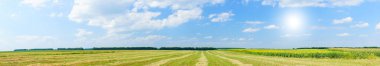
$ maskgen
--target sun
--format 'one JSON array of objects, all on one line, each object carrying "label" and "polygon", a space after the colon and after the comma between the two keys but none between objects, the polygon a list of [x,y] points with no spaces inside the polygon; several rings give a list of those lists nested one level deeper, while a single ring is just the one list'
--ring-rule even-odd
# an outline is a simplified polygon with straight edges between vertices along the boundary
[{"label": "sun", "polygon": [[287,31],[289,33],[295,33],[302,32],[305,27],[305,23],[306,19],[303,13],[299,11],[288,11],[290,12],[285,12],[285,13],[282,18],[282,23],[284,27],[285,31]]},{"label": "sun", "polygon": [[303,19],[300,15],[296,14],[288,14],[287,16],[286,14],[285,20],[284,20],[286,28],[292,30],[299,30],[302,26],[304,24],[302,24],[304,20]]}]

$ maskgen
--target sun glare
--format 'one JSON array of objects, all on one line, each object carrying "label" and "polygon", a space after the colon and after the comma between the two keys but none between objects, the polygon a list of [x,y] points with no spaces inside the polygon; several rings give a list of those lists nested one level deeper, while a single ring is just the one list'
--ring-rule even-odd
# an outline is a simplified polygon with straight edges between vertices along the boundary
[{"label": "sun glare", "polygon": [[285,30],[287,33],[297,33],[302,32],[305,25],[305,21],[306,21],[305,17],[303,13],[299,11],[288,11],[290,12],[285,12],[285,13],[282,18],[282,22]]}]

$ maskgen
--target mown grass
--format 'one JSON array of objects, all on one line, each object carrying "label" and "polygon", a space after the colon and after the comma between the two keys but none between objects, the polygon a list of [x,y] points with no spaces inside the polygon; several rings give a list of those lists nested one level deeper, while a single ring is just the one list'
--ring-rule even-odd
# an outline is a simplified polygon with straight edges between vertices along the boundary
[{"label": "mown grass", "polygon": [[161,66],[170,66],[174,65],[189,66],[195,66],[195,65],[198,61],[199,57],[200,59],[201,53],[203,51],[197,51],[197,53],[192,55],[191,56],[180,59],[174,60],[164,64]]},{"label": "mown grass", "polygon": [[146,65],[151,63],[160,61],[161,60],[170,58],[177,57],[185,55],[186,54],[171,54],[173,55],[169,55],[158,57],[149,58],[141,59],[137,60],[126,63],[118,64],[115,66],[141,66]]},{"label": "mown grass", "polygon": [[71,65],[77,65],[81,66],[90,65],[121,65],[133,63],[137,63],[136,64],[140,62],[153,61],[155,59],[159,59],[164,58],[170,56],[181,54],[183,53],[172,53],[156,54],[150,54],[142,55],[143,53],[140,54],[129,55],[127,56],[117,58],[107,59],[95,60],[88,62],[82,62],[74,64],[68,64]]},{"label": "mown grass", "polygon": [[169,51],[163,50],[159,51],[147,50],[137,51],[139,50],[74,50],[67,50],[63,51],[35,51],[15,52],[0,52],[0,56],[4,56],[0,58],[0,66],[16,66],[37,65],[49,65],[83,65],[81,64],[88,65],[99,65],[110,64],[118,62],[126,61],[131,62],[136,60],[151,59],[155,57],[161,56],[165,56],[183,54],[190,53],[192,52],[184,51]]},{"label": "mown grass", "polygon": [[272,49],[234,49],[229,51],[241,52],[258,55],[271,56],[289,57],[302,58],[338,58],[355,59],[369,59],[376,58],[375,54],[371,53],[357,52],[337,51],[335,51],[324,49],[293,49],[280,50]]},{"label": "mown grass", "polygon": [[[379,50],[377,49],[363,49],[341,48],[333,48],[335,49],[313,50],[285,50],[263,49],[249,49],[250,53],[252,51],[257,52],[282,53],[286,53],[290,54],[290,55],[280,56],[276,56],[282,54],[273,54],[263,55],[247,53],[248,51],[228,50],[196,51],[189,51],[181,50],[183,51],[173,50],[76,50],[54,51],[36,51],[14,52],[0,52],[0,66],[59,66],[142,66],[150,64],[164,60],[168,60],[168,62],[162,64],[161,66],[195,66],[199,61],[202,52],[207,60],[208,66],[237,66],[236,61],[231,61],[231,59],[236,60],[242,63],[247,64],[251,64],[255,66],[320,66],[376,66],[380,65],[380,59],[378,58],[368,59],[364,58],[358,59],[346,59],[345,57],[341,58],[330,58],[329,54],[324,57],[313,57],[313,53],[321,53],[319,54],[334,52],[341,53],[341,52],[350,54],[359,53],[358,55],[365,53],[374,54]],[[291,55],[292,54],[306,54],[304,58],[303,55]]]},{"label": "mown grass", "polygon": [[208,52],[205,52],[205,55],[208,60],[209,64],[208,62],[208,66],[236,66],[236,65],[232,63],[227,60],[220,58]]},{"label": "mown grass", "polygon": [[[266,61],[259,59],[252,58],[248,58],[240,56],[235,56],[239,54],[240,53],[233,53],[234,55],[227,54],[225,51],[210,51],[210,53],[216,54],[230,58],[234,59],[239,60],[244,63],[248,63],[253,65],[254,66],[279,66],[284,64],[278,63],[279,64],[269,63],[273,61]],[[254,56],[252,55],[243,55],[246,56]]]}]

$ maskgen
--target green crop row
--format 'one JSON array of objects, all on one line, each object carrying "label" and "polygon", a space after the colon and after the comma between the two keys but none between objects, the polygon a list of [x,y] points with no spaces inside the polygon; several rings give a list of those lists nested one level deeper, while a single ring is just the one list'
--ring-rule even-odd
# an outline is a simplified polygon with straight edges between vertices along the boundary
[{"label": "green crop row", "polygon": [[237,50],[232,50],[230,51],[241,52],[252,54],[258,55],[271,56],[287,57],[304,58],[338,58],[355,59],[361,59],[376,58],[375,54],[373,53],[355,52],[337,51],[327,50],[321,49],[315,50],[317,49],[303,50],[305,49],[299,50],[301,49],[295,50],[276,50],[270,49],[272,50],[260,49],[241,49]]},{"label": "green crop row", "polygon": [[328,50],[335,51],[341,51],[345,52],[360,53],[368,53],[375,54],[375,55],[380,57],[380,49],[372,48],[355,48],[357,49],[349,48],[332,48]]}]

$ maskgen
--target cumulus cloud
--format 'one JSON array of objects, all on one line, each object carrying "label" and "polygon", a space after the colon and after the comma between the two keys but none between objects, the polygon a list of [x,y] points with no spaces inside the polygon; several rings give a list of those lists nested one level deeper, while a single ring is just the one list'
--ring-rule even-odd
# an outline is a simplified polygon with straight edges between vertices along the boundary
[{"label": "cumulus cloud", "polygon": [[246,5],[247,4],[251,1],[249,0],[241,0],[242,2],[242,4]]},{"label": "cumulus cloud", "polygon": [[[194,0],[196,1],[188,0],[164,0],[160,1],[152,0],[112,0],[108,1],[98,0],[75,0],[74,5],[68,17],[71,20],[80,23],[84,22],[91,26],[101,27],[107,30],[108,34],[115,34],[143,30],[158,30],[167,27],[175,27],[185,23],[191,20],[199,19],[202,13],[202,9],[201,9],[204,4],[219,4],[224,2],[224,0]],[[172,10],[173,13],[169,14],[163,18],[157,18],[162,15],[166,15],[161,13],[165,10]],[[157,11],[157,9],[163,9],[163,11]]]},{"label": "cumulus cloud", "polygon": [[223,38],[220,40],[225,41],[230,40],[230,38]]},{"label": "cumulus cloud", "polygon": [[40,8],[52,5],[56,5],[59,4],[59,0],[22,0],[21,3],[21,4],[29,6],[35,8]]},{"label": "cumulus cloud", "polygon": [[135,34],[112,34],[114,35],[103,36],[100,38],[87,38],[89,39],[85,38],[84,39],[78,38],[81,40],[77,40],[77,43],[83,44],[100,45],[114,44],[117,45],[132,45],[137,44],[135,45],[146,44],[154,44],[158,42],[165,42],[166,40],[170,40],[171,38],[166,36],[160,35],[152,35],[136,36],[132,36]]},{"label": "cumulus cloud", "polygon": [[308,28],[315,30],[340,30],[345,29],[345,27],[337,26],[311,26]]},{"label": "cumulus cloud", "polygon": [[57,39],[57,38],[50,36],[45,36],[31,35],[22,35],[20,36],[16,36],[16,40],[20,42],[30,43],[34,43],[45,42],[56,41]]},{"label": "cumulus cloud", "polygon": [[279,7],[283,8],[287,7],[291,8],[308,7],[335,7],[352,6],[356,6],[361,4],[362,2],[363,4],[363,0],[263,0],[261,4],[263,5],[267,5],[276,6],[277,3]]},{"label": "cumulus cloud", "polygon": [[63,17],[65,15],[61,12],[57,13],[51,13],[50,12],[49,17]]},{"label": "cumulus cloud", "polygon": [[369,26],[369,24],[365,22],[361,22],[363,23],[359,23],[351,26],[353,28],[365,28]]},{"label": "cumulus cloud", "polygon": [[224,0],[211,0],[212,5],[213,4],[217,4],[224,3],[226,1]]},{"label": "cumulus cloud", "polygon": [[21,4],[28,5],[35,8],[44,7],[48,5],[46,5],[49,0],[23,0],[21,3]]},{"label": "cumulus cloud", "polygon": [[138,37],[132,40],[133,42],[140,43],[151,44],[157,41],[168,39],[170,39],[170,38],[166,36],[156,35],[147,35],[149,36],[142,37]]},{"label": "cumulus cloud", "polygon": [[13,18],[17,16],[17,14],[13,13],[14,14],[10,14],[10,18]]},{"label": "cumulus cloud", "polygon": [[225,38],[219,39],[222,41],[243,41],[254,40],[254,38],[247,38],[242,37],[238,38]]},{"label": "cumulus cloud", "polygon": [[231,17],[235,15],[230,11],[229,12],[225,12],[217,14],[210,14],[208,18],[212,19],[211,20],[211,22],[225,22],[231,20]]},{"label": "cumulus cloud", "polygon": [[75,35],[77,38],[82,39],[83,39],[93,34],[93,32],[87,31],[84,29],[80,29],[76,30],[78,31]]},{"label": "cumulus cloud", "polygon": [[380,30],[380,21],[376,26],[375,28],[376,30]]},{"label": "cumulus cloud", "polygon": [[250,25],[254,25],[263,24],[265,22],[259,21],[247,21],[243,23]]},{"label": "cumulus cloud", "polygon": [[214,37],[212,36],[205,36],[204,39],[212,39]]},{"label": "cumulus cloud", "polygon": [[0,45],[1,50],[7,50],[12,51],[14,49],[26,48],[24,49],[32,48],[47,48],[67,46],[71,42],[64,41],[66,42],[63,42],[57,37],[46,35],[14,35],[11,37],[9,37],[5,39],[4,37],[1,37],[0,43],[1,47]]},{"label": "cumulus cloud", "polygon": [[264,27],[266,29],[279,29],[280,27],[276,25],[269,25]]},{"label": "cumulus cloud", "polygon": [[247,28],[242,31],[243,32],[252,33],[256,32],[260,30],[259,28]]},{"label": "cumulus cloud", "polygon": [[339,19],[335,19],[333,20],[333,24],[341,24],[351,22],[353,21],[353,18],[351,17],[344,17],[346,18]]},{"label": "cumulus cloud", "polygon": [[280,37],[305,37],[312,36],[312,34],[308,34],[304,33],[306,34],[286,34]]},{"label": "cumulus cloud", "polygon": [[354,6],[359,5],[364,1],[362,0],[330,0],[333,6]]},{"label": "cumulus cloud", "polygon": [[342,37],[350,36],[352,34],[346,33],[339,33],[341,34],[337,34],[337,36]]},{"label": "cumulus cloud", "polygon": [[281,7],[295,7],[293,8],[302,7],[324,7],[328,4],[321,2],[324,0],[280,0],[279,5]]},{"label": "cumulus cloud", "polygon": [[[109,42],[116,44],[147,44],[156,42],[163,42],[161,40],[165,39],[169,39],[169,37],[158,35],[154,35],[143,33],[139,33],[142,32],[151,31],[174,27],[179,26],[192,20],[196,20],[201,18],[203,13],[202,7],[206,6],[210,6],[224,3],[224,0],[158,0],[110,0],[106,1],[100,0],[75,0],[71,11],[68,16],[69,20],[82,24],[84,23],[90,26],[100,27],[106,30],[106,35],[98,37],[100,38],[89,39],[96,43],[93,44],[109,44]],[[86,31],[81,31],[85,34],[86,34]]]},{"label": "cumulus cloud", "polygon": [[270,5],[274,7],[276,6],[276,1],[274,0],[263,0],[261,4],[264,5]]}]

